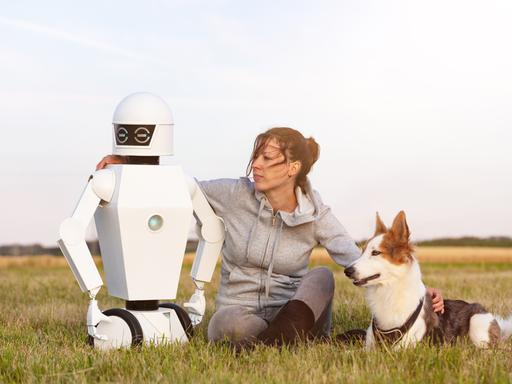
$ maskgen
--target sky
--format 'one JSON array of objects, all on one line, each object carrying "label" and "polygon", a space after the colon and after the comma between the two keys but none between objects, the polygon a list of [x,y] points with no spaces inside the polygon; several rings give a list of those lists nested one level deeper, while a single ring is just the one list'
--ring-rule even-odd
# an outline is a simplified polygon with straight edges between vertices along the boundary
[{"label": "sky", "polygon": [[[414,240],[451,236],[512,235],[512,110],[512,49],[512,2],[459,0],[347,1],[211,1],[46,1],[4,2],[0,16],[0,112],[3,148],[0,152],[1,197],[0,202],[0,244],[32,244],[55,245],[60,223],[72,212],[96,163],[112,150],[112,114],[118,102],[131,92],[146,91],[161,95],[172,108],[175,121],[175,155],[163,163],[181,165],[187,173],[201,179],[244,176],[255,136],[272,126],[291,126],[316,139],[322,150],[310,175],[313,185],[351,235],[358,240],[372,235],[377,210],[388,224],[400,209],[406,212]],[[94,228],[87,235],[94,239]]]}]

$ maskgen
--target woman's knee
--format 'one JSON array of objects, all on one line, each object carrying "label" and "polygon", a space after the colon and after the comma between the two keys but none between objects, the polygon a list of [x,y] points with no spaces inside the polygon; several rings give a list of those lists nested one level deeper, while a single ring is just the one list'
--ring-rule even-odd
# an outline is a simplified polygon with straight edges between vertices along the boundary
[{"label": "woman's knee", "polygon": [[231,306],[222,308],[214,313],[208,325],[208,340],[214,342],[224,340],[237,341],[257,336],[260,333],[267,327],[266,321],[251,313],[246,308],[239,306]]},{"label": "woman's knee", "polygon": [[300,300],[307,304],[312,309],[316,322],[330,304],[334,295],[334,278],[332,273],[328,268],[320,267],[311,270],[303,277],[301,283],[296,292],[293,298]]},{"label": "woman's knee", "polygon": [[331,298],[334,294],[335,284],[334,277],[332,272],[329,268],[325,267],[318,267],[311,270],[305,275],[303,279],[308,282],[310,286],[314,286],[320,289],[324,295]]}]

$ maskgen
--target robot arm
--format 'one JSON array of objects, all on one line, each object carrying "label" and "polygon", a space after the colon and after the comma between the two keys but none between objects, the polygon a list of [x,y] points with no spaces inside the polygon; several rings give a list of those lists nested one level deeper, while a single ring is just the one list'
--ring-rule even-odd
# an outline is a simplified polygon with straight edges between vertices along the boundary
[{"label": "robot arm", "polygon": [[219,256],[223,245],[225,234],[225,229],[223,220],[215,214],[202,191],[197,185],[196,181],[192,179],[189,183],[195,217],[200,229],[198,232],[199,242],[191,272],[192,277],[196,283],[210,282]]},{"label": "robot arm", "polygon": [[64,220],[60,227],[60,238],[57,242],[76,278],[82,291],[87,291],[91,299],[87,315],[89,334],[95,337],[95,326],[100,321],[108,318],[102,314],[97,305],[95,297],[97,293],[103,284],[101,277],[94,263],[93,259],[85,241],[85,231],[97,208],[102,200],[109,202],[112,197],[115,186],[115,180],[114,173],[109,170],[102,170],[95,173],[90,179],[71,217]]},{"label": "robot arm", "polygon": [[201,321],[205,311],[205,301],[203,287],[205,282],[210,282],[224,241],[225,233],[225,229],[223,220],[217,216],[209,204],[205,196],[194,179],[190,178],[188,182],[194,210],[194,215],[200,228],[198,232],[199,242],[191,271],[191,275],[196,286],[196,289],[189,302],[183,305],[189,309],[189,314],[195,326]]},{"label": "robot arm", "polygon": [[109,202],[111,199],[115,185],[114,173],[109,170],[102,170],[95,173],[90,179],[71,217],[64,220],[60,227],[60,237],[58,244],[72,270],[74,275],[77,280],[82,291],[88,291],[93,298],[103,283],[85,241],[85,235],[86,229],[96,210],[101,200]]}]

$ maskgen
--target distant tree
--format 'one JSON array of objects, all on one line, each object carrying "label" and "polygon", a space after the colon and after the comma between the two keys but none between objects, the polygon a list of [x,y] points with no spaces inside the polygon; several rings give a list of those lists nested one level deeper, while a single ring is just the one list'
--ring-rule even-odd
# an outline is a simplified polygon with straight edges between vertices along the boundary
[{"label": "distant tree", "polygon": [[[39,244],[23,245],[17,244],[8,245],[0,246],[0,256],[26,256],[47,255],[62,256],[62,252],[57,246],[53,247],[45,247]],[[97,240],[87,242],[87,245],[92,255],[101,255],[99,243]],[[198,244],[197,240],[191,240],[187,242],[186,252],[192,252],[196,250]]]},{"label": "distant tree", "polygon": [[484,247],[512,247],[512,238],[503,236],[499,237],[492,237],[484,238],[472,237],[466,236],[468,237],[450,238],[444,238],[428,240],[420,241],[417,244],[420,246],[461,246]]}]

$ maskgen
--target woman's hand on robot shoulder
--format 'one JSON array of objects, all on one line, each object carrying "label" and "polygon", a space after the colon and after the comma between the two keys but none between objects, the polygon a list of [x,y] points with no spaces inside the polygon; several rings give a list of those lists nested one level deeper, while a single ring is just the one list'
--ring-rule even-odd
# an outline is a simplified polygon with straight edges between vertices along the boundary
[{"label": "woman's hand on robot shoulder", "polygon": [[118,155],[108,155],[104,157],[103,157],[100,162],[96,165],[96,170],[100,170],[106,167],[107,165],[112,164],[122,164],[126,163],[126,159],[124,156]]}]

